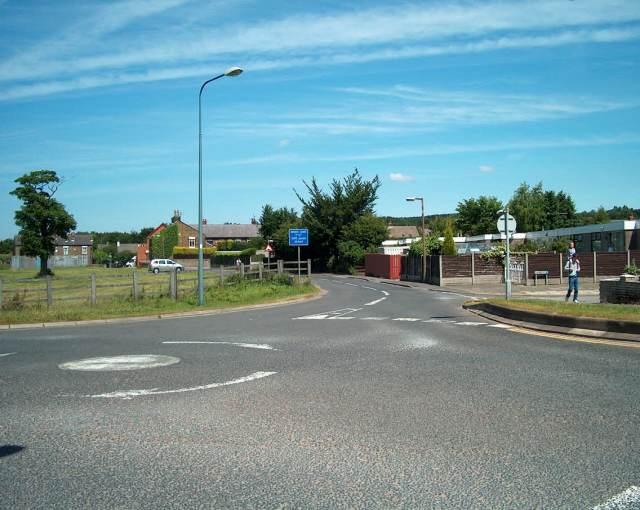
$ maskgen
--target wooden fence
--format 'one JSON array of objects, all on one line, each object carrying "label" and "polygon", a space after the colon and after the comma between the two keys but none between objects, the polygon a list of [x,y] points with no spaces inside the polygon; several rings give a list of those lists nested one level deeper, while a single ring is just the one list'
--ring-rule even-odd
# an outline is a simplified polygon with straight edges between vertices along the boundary
[{"label": "wooden fence", "polygon": [[[177,299],[197,293],[197,273],[193,271],[153,273],[133,268],[128,274],[97,275],[93,273],[82,276],[73,276],[61,278],[27,278],[9,281],[0,280],[0,309],[13,309],[21,307],[44,306],[50,307],[55,304],[68,303],[76,303],[95,304],[116,299],[135,299],[166,297]],[[204,283],[205,289],[212,286],[236,284],[238,278],[250,280],[262,280],[276,274],[287,274],[291,276],[309,277],[311,273],[311,260],[302,261],[299,268],[297,261],[289,262],[278,260],[270,264],[254,263],[249,265],[229,266],[222,265],[204,272]]]},{"label": "wooden fence", "polygon": [[[473,253],[469,255],[455,256],[427,256],[425,282],[438,285],[461,283],[479,284],[504,282],[504,267],[501,260],[484,258]],[[514,284],[533,285],[535,281],[536,271],[544,282],[562,283],[566,276],[564,268],[567,259],[566,254],[551,253],[529,254],[513,253],[511,259],[512,280]],[[634,262],[640,265],[640,249],[624,252],[587,252],[577,254],[581,264],[581,278],[595,282],[602,278],[616,276],[623,272],[625,266]],[[402,264],[400,279],[410,281],[423,281],[422,272],[422,256],[402,256]],[[365,272],[373,275],[373,266],[369,264],[370,259],[368,254],[365,263]],[[376,254],[376,264],[385,265],[379,257],[395,257],[391,255]]]}]

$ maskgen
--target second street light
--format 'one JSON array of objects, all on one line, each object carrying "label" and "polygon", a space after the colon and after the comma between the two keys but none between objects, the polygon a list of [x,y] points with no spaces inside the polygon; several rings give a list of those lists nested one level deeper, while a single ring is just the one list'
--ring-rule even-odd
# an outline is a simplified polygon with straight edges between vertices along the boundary
[{"label": "second street light", "polygon": [[203,241],[202,216],[202,124],[201,105],[202,93],[206,85],[211,82],[226,76],[232,77],[237,76],[244,71],[238,67],[230,67],[227,71],[204,82],[200,88],[199,97],[198,113],[199,131],[199,162],[198,185],[198,303],[201,307],[204,303],[204,296]]},{"label": "second street light", "polygon": [[424,282],[426,279],[426,238],[425,225],[424,206],[424,202],[423,197],[407,197],[405,200],[410,202],[417,201],[421,201],[422,230],[422,263],[421,268],[422,272],[422,276],[421,280]]}]

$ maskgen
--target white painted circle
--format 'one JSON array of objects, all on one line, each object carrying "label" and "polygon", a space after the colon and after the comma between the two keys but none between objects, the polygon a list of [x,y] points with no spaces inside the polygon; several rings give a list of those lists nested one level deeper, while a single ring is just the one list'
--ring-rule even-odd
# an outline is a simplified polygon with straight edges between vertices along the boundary
[{"label": "white painted circle", "polygon": [[167,366],[179,363],[180,359],[172,356],[144,354],[145,355],[128,355],[91,358],[63,363],[58,365],[60,369],[67,370],[92,371],[119,371],[134,370]]}]

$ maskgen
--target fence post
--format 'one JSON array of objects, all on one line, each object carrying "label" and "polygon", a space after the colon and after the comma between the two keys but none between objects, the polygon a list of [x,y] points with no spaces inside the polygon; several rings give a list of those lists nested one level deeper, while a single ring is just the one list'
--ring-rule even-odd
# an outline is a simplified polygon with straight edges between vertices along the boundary
[{"label": "fence post", "polygon": [[630,266],[631,264],[631,257],[630,250],[627,250],[627,266]]},{"label": "fence post", "polygon": [[471,279],[472,287],[475,283],[475,261],[474,252],[471,252]]},{"label": "fence post", "polygon": [[47,303],[47,307],[48,307],[52,306],[53,302],[53,292],[51,280],[51,276],[47,275],[46,280],[46,285]]},{"label": "fence post", "polygon": [[445,286],[444,280],[443,269],[443,256],[441,255],[439,255],[439,285],[441,286]]},{"label": "fence post", "polygon": [[96,288],[97,290],[96,278],[96,274],[92,272],[91,277],[91,292],[90,301],[92,306],[95,306],[97,302],[97,295]]},{"label": "fence post", "polygon": [[559,266],[560,272],[559,270],[560,280],[560,284],[564,283],[563,282],[563,273],[564,269],[563,262],[563,257],[562,253],[559,253]]},{"label": "fence post", "polygon": [[170,273],[170,294],[172,299],[176,300],[177,298],[177,271],[173,270]]},{"label": "fence post", "polygon": [[263,262],[259,262],[258,264],[259,280],[262,281],[263,279]]},{"label": "fence post", "polygon": [[593,282],[595,283],[597,280],[597,252],[594,251],[593,254]]},{"label": "fence post", "polygon": [[307,259],[307,277],[310,278],[311,272],[311,259]]},{"label": "fence post", "polygon": [[277,262],[277,268],[278,274],[282,274],[284,271],[284,261],[283,259],[279,259]]},{"label": "fence post", "polygon": [[529,277],[528,279],[529,271],[529,253],[525,253],[525,276],[524,274],[525,280],[525,286],[528,286],[529,284]]},{"label": "fence post", "polygon": [[240,275],[241,279],[244,279],[245,277],[245,265],[246,264],[242,263],[240,265]]},{"label": "fence post", "polygon": [[134,267],[133,272],[133,296],[134,300],[138,300],[139,298],[139,291],[138,276],[137,272]]},{"label": "fence post", "polygon": [[224,284],[224,266],[222,263],[220,266],[220,285],[223,286]]}]

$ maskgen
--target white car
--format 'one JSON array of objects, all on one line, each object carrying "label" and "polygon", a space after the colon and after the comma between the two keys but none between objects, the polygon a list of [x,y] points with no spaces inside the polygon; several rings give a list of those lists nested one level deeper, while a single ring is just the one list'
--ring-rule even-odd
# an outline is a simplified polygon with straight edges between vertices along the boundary
[{"label": "white car", "polygon": [[136,262],[137,258],[135,255],[132,259],[127,262],[126,261],[125,267],[129,267],[131,268],[136,267]]},{"label": "white car", "polygon": [[156,274],[162,271],[173,271],[180,272],[184,270],[184,266],[170,259],[152,259],[149,265],[149,270]]}]

